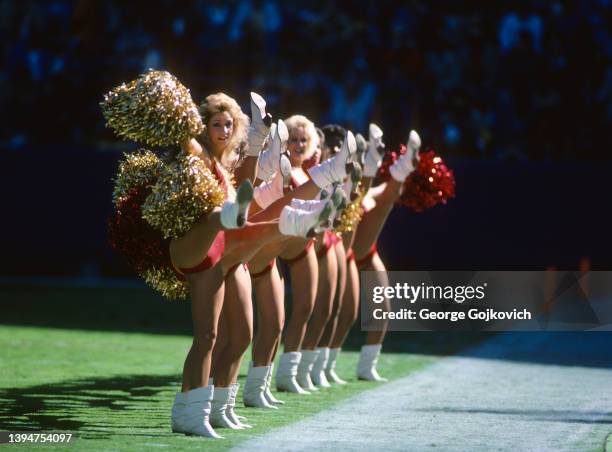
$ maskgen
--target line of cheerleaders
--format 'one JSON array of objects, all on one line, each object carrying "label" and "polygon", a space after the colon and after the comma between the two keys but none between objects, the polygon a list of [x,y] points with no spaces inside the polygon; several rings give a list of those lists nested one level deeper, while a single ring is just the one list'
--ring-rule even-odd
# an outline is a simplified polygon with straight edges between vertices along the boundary
[{"label": "line of cheerleaders", "polygon": [[[251,427],[235,411],[241,358],[252,341],[252,357],[243,391],[244,406],[276,409],[284,403],[270,392],[275,358],[283,340],[274,382],[277,390],[306,395],[335,384],[347,384],[336,374],[335,365],[346,336],[357,318],[359,301],[359,270],[386,270],[376,250],[376,241],[393,206],[398,203],[420,211],[454,196],[454,176],[434,152],[418,152],[422,141],[414,130],[398,152],[385,152],[381,128],[371,123],[367,140],[333,124],[318,130],[310,120],[298,114],[273,124],[262,97],[252,92],[250,121],[233,98],[221,93],[208,96],[198,109],[187,88],[168,72],[150,70],[135,80],[116,87],[105,95],[101,106],[107,125],[120,137],[148,147],[124,156],[118,167],[113,196],[115,211],[109,222],[111,243],[149,284],[169,299],[191,299],[194,339],[184,363],[182,390],[177,394],[172,409],[171,425],[174,432],[218,439],[215,428],[240,429]],[[376,368],[387,324],[381,320],[368,334],[359,358],[357,378],[383,382]],[[277,266],[277,257],[286,262],[286,279],[291,280],[292,306],[290,318],[285,322],[283,280]],[[253,339],[253,294],[256,300],[257,332]],[[386,285],[384,273],[380,273],[380,285]]]}]

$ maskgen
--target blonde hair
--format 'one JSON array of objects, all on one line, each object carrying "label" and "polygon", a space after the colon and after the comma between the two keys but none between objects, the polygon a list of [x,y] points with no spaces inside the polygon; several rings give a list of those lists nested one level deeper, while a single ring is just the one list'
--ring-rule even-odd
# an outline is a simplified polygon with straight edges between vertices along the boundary
[{"label": "blonde hair", "polygon": [[234,166],[239,156],[240,151],[247,139],[249,121],[248,116],[244,114],[236,101],[231,97],[222,92],[208,95],[198,108],[204,124],[204,129],[202,136],[206,148],[210,150],[208,131],[208,123],[214,114],[226,112],[233,118],[233,133],[220,159],[221,163],[228,168]]},{"label": "blonde hair", "polygon": [[305,160],[311,158],[315,152],[319,143],[319,136],[316,130],[314,123],[304,116],[302,115],[293,115],[286,119],[285,122],[290,135],[292,130],[303,128],[308,138],[308,144],[306,150],[303,155]]}]

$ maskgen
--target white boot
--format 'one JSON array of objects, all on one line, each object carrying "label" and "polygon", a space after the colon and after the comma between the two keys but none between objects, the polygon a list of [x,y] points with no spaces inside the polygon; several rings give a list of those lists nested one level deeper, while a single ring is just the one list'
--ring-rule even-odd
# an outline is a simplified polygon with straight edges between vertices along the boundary
[{"label": "white boot", "polygon": [[335,183],[342,183],[347,174],[346,168],[350,158],[356,151],[356,143],[353,134],[349,131],[347,131],[341,150],[331,158],[314,167],[310,168],[308,171],[313,181],[319,188],[323,189]]},{"label": "white boot", "polygon": [[348,383],[343,380],[337,375],[335,370],[336,362],[338,356],[342,348],[330,348],[329,358],[327,364],[325,371],[326,376],[329,381],[338,384],[343,385]]},{"label": "white boot", "polygon": [[278,169],[279,161],[288,140],[288,130],[284,122],[280,118],[277,125],[274,129],[274,132],[271,143],[268,148],[259,154],[257,178],[264,180],[269,180]]},{"label": "white boot", "polygon": [[329,347],[321,347],[316,349],[319,352],[311,373],[312,380],[316,386],[328,388],[331,386],[327,380],[325,373],[325,368],[326,368],[329,355]]},{"label": "white boot", "polygon": [[372,123],[369,126],[369,137],[367,153],[366,153],[363,171],[364,176],[370,178],[375,177],[383,157],[384,145],[382,141],[383,132],[376,124]]},{"label": "white boot", "polygon": [[285,402],[276,398],[271,392],[271,383],[273,372],[274,366],[274,362],[268,366],[268,372],[266,378],[266,387],[264,393],[266,400],[271,404],[284,404]]},{"label": "white boot", "polygon": [[276,386],[278,391],[291,392],[301,394],[309,394],[311,393],[301,388],[296,379],[297,371],[301,358],[301,352],[287,352],[282,354],[281,354],[276,375]]},{"label": "white boot", "polygon": [[363,380],[384,382],[389,380],[380,376],[377,371],[376,367],[382,346],[381,344],[376,344],[374,345],[364,345],[361,349],[360,357],[357,369],[357,375],[358,379]]},{"label": "white boot", "polygon": [[249,180],[245,180],[239,187],[237,191],[235,202],[227,201],[223,204],[220,216],[222,226],[227,229],[234,229],[243,227],[246,221],[248,215],[249,205],[253,197],[253,186]]},{"label": "white boot", "polygon": [[226,414],[227,407],[230,397],[231,388],[229,387],[224,388],[216,387],[214,393],[211,403],[210,423],[213,427],[220,428],[238,429],[240,428],[228,418]]},{"label": "white boot", "polygon": [[305,200],[294,198],[291,201],[290,206],[293,208],[299,209],[310,212],[321,208],[322,204],[328,200],[331,200],[334,210],[338,209],[342,204],[346,202],[346,194],[343,188],[339,186],[331,187],[331,195],[326,191],[327,196],[321,196],[321,200]]},{"label": "white boot", "polygon": [[418,162],[419,156],[418,152],[421,145],[421,139],[416,131],[411,130],[407,146],[407,152],[401,156],[393,163],[389,169],[391,176],[398,182],[403,183],[408,176],[414,171],[415,166]]},{"label": "white boot", "polygon": [[246,420],[245,416],[240,416],[235,413],[234,408],[235,410],[236,399],[239,389],[239,383],[233,383],[230,387],[230,395],[229,400],[227,405],[226,414],[229,420],[239,428],[242,429],[249,428],[254,427],[241,421]]},{"label": "white boot", "polygon": [[181,423],[183,415],[184,410],[186,405],[185,400],[185,393],[181,392],[178,392],[175,397],[172,409],[171,424],[172,432],[177,433],[184,433],[184,429]]},{"label": "white boot", "polygon": [[248,144],[245,155],[257,157],[260,153],[270,128],[271,116],[265,112],[266,101],[259,95],[251,91],[250,95],[251,115],[251,122],[248,131]]},{"label": "white boot", "polygon": [[317,227],[323,223],[328,222],[333,210],[333,206],[331,201],[321,202],[320,208],[309,212],[299,209],[295,209],[290,206],[285,206],[281,212],[279,220],[279,230],[284,235],[303,237],[313,237],[317,232]]},{"label": "white boot", "polygon": [[267,182],[262,183],[255,188],[253,199],[261,209],[265,209],[274,202],[284,196],[284,190],[288,185],[291,174],[291,165],[289,160],[286,156],[282,155],[279,161],[279,167],[272,179]]},{"label": "white boot", "polygon": [[354,162],[350,165],[352,166],[350,177],[347,178],[342,187],[343,191],[347,194],[347,197],[351,202],[356,200],[359,196],[358,187],[363,175],[363,171],[361,167],[358,163]]},{"label": "white boot", "polygon": [[355,136],[356,144],[356,154],[354,160],[356,162],[363,167],[366,151],[367,153],[368,143],[364,137],[360,134],[358,132]]},{"label": "white boot", "polygon": [[251,362],[249,369],[243,392],[243,399],[245,407],[252,407],[278,409],[274,405],[270,404],[265,397],[264,393],[266,384],[266,379],[268,371],[268,366],[253,367]]},{"label": "white boot", "polygon": [[182,411],[182,415],[179,415],[177,419],[182,430],[185,434],[213,438],[223,438],[215,432],[209,421],[211,409],[211,402],[214,392],[214,387],[210,384],[209,386],[197,388],[189,391],[184,394],[185,406]]},{"label": "white boot", "polygon": [[299,366],[298,365],[296,380],[299,385],[304,389],[308,391],[318,391],[319,389],[315,387],[311,378],[311,373],[316,360],[319,354],[319,350],[301,350],[302,357]]}]

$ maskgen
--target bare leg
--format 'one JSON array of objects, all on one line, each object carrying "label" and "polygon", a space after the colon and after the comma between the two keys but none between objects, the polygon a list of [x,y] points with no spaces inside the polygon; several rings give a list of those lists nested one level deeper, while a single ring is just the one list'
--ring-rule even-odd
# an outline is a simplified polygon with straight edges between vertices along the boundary
[{"label": "bare leg", "polygon": [[222,263],[225,271],[238,263],[250,261],[258,252],[264,246],[276,242],[282,242],[290,238],[280,233],[278,226],[278,222],[274,221],[269,222],[253,223],[249,222],[244,228],[225,231],[226,244],[224,256]]},{"label": "bare leg", "polygon": [[338,269],[335,251],[331,248],[326,254],[318,259],[319,275],[314,309],[306,331],[302,346],[303,350],[315,350],[325,328],[331,317],[334,297],[336,290]]},{"label": "bare leg", "polygon": [[267,366],[272,362],[280,340],[284,323],[284,287],[279,275],[276,264],[270,271],[257,278],[253,279],[253,286],[257,302],[258,327],[253,346],[253,367]]},{"label": "bare leg", "polygon": [[226,277],[225,303],[223,308],[224,324],[224,333],[228,338],[223,349],[215,347],[213,373],[215,387],[227,387],[237,380],[241,358],[251,342],[253,325],[251,294],[251,283],[249,273],[240,265]]},{"label": "bare leg", "polygon": [[[382,344],[387,330],[388,324],[388,320],[373,320],[371,326],[375,327],[375,330],[368,331],[366,342],[367,345]],[[377,285],[382,286],[388,286],[388,279],[386,273],[386,269],[378,254],[374,254],[370,264],[363,269],[367,271],[376,271]],[[389,300],[385,298],[385,302],[378,306],[386,311],[390,310]]]},{"label": "bare leg", "polygon": [[[312,246],[303,258],[295,262],[290,265],[290,271],[292,287],[292,314],[285,330],[285,341],[284,352],[290,352],[298,351],[301,347],[304,336],[307,323],[312,313],[316,294],[318,275],[318,270],[316,254]],[[296,256],[304,248],[306,241],[302,240],[296,240],[294,245],[290,246],[280,257],[290,258]]]},{"label": "bare leg", "polygon": [[315,183],[310,180],[276,201],[269,206],[264,210],[258,212],[249,218],[250,221],[262,222],[277,219],[280,215],[283,208],[290,203],[293,198],[298,199],[309,200],[315,198],[321,189]]},{"label": "bare leg", "polygon": [[207,253],[221,228],[214,225],[208,219],[219,217],[220,208],[215,208],[214,211],[194,224],[190,230],[181,237],[177,239],[173,239],[170,244],[170,253],[173,263],[179,267],[188,268],[195,266],[201,263],[202,259]]},{"label": "bare leg", "polygon": [[359,303],[359,273],[354,260],[350,260],[347,264],[347,277],[346,286],[336,329],[329,348],[341,348],[350,330],[357,319]]},{"label": "bare leg", "polygon": [[360,259],[367,255],[371,247],[377,240],[388,216],[401,192],[402,184],[391,178],[381,196],[376,199],[376,205],[371,211],[364,213],[363,217],[358,226],[353,246],[356,258]]},{"label": "bare leg", "polygon": [[319,342],[319,347],[329,347],[335,332],[342,305],[347,279],[347,271],[346,254],[344,246],[342,242],[340,242],[335,245],[334,250],[336,257],[338,274],[337,283],[337,287],[334,298],[332,309],[331,317],[327,324],[320,341]]},{"label": "bare leg", "polygon": [[223,305],[224,286],[223,275],[219,265],[202,272],[187,275],[191,293],[191,305],[194,334],[193,342],[184,364],[182,391],[185,392],[192,389],[207,386],[210,372],[213,347],[216,339],[219,316]]}]

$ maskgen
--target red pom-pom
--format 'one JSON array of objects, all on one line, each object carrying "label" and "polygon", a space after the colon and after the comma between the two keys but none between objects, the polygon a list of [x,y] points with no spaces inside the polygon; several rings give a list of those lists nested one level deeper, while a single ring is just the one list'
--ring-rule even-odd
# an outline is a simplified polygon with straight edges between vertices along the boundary
[{"label": "red pom-pom", "polygon": [[[402,194],[395,203],[411,208],[417,212],[421,212],[438,204],[445,204],[448,199],[455,196],[455,181],[453,171],[446,166],[441,157],[431,150],[419,154],[420,158],[419,163],[415,171],[409,175],[405,182]],[[388,181],[390,177],[389,168],[402,154],[406,153],[407,149],[405,145],[401,145],[398,152],[386,151],[374,182],[375,185]]]},{"label": "red pom-pom", "polygon": [[169,266],[170,261],[169,250],[169,240],[164,240],[161,234],[154,229],[141,217],[141,206],[146,198],[151,192],[151,186],[142,184],[128,190],[126,194],[118,200],[114,214],[108,221],[109,231],[109,240],[111,244],[139,274],[154,266],[160,267]]},{"label": "red pom-pom", "polygon": [[409,207],[418,212],[421,212],[438,204],[445,204],[448,199],[455,196],[455,181],[453,171],[446,166],[441,158],[432,150],[420,154],[420,158],[419,163],[415,171],[410,174],[404,183],[404,188],[402,194],[396,203]]}]

